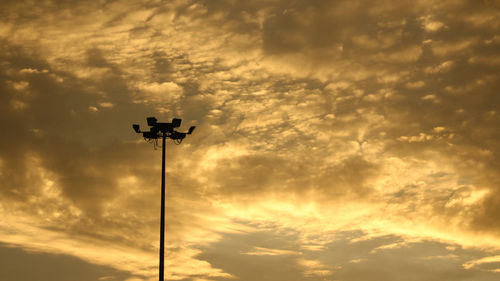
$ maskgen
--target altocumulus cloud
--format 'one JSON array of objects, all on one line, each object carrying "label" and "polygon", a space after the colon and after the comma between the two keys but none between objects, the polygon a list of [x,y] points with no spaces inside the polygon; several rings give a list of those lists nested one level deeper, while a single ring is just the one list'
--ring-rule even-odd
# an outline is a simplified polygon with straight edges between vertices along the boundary
[{"label": "altocumulus cloud", "polygon": [[141,1],[87,1],[1,2],[0,128],[4,133],[0,142],[1,213],[0,239],[5,245],[81,259],[92,264],[108,266],[128,273],[103,272],[101,278],[148,280],[155,278],[158,200],[159,153],[141,142],[129,126],[153,114],[162,120],[177,116],[200,129],[182,145],[168,147],[167,277],[174,280],[220,280],[230,278],[246,280],[365,280],[368,276],[386,280],[416,279],[437,280],[475,279],[496,280],[498,273],[500,195],[499,130],[498,69],[500,65],[498,3],[494,1],[376,1]]}]

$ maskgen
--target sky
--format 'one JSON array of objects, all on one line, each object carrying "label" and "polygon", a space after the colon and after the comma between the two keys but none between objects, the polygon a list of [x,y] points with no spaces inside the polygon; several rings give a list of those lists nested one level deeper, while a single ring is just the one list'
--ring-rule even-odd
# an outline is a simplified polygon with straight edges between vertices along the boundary
[{"label": "sky", "polygon": [[500,58],[500,2],[495,0],[338,0],[334,1],[276,0],[71,1],[67,0],[19,1],[0,1],[0,261],[0,279],[12,281],[150,281],[158,278],[161,153],[132,130],[133,122],[147,128],[145,117],[153,116],[168,123],[174,117],[183,118],[181,132],[194,125],[198,128],[180,145],[168,141],[166,167],[166,237],[165,274],[167,280],[196,281],[293,281],[436,280],[491,281],[500,279]]}]

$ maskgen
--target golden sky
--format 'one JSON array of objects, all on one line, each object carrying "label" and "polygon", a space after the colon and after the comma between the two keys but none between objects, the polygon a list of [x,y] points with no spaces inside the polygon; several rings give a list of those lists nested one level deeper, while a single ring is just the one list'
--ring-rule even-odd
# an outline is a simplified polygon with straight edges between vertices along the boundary
[{"label": "golden sky", "polygon": [[130,128],[133,122],[146,126],[145,117],[156,116],[161,122],[183,117],[182,131],[195,124],[197,130],[178,147],[171,141],[167,146],[166,273],[167,280],[200,281],[240,280],[245,281],[352,281],[381,280],[492,281],[500,278],[500,2],[495,0],[339,0],[333,1],[278,0],[74,1],[64,0],[24,1],[3,0],[0,4],[0,222],[0,281],[157,281],[161,163],[161,150],[155,150]]}]

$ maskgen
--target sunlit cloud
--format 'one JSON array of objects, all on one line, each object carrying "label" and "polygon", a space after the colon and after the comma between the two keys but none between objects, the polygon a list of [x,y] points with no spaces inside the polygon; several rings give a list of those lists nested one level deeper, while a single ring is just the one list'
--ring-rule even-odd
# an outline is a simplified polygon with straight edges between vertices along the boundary
[{"label": "sunlit cloud", "polygon": [[277,255],[300,255],[300,252],[292,251],[288,250],[272,249],[265,248],[261,247],[254,247],[255,250],[254,251],[248,252],[243,253],[243,254],[250,255],[258,255],[256,256],[263,255],[268,255],[272,256]]},{"label": "sunlit cloud", "polygon": [[[440,272],[445,281],[457,276],[477,280],[496,280],[498,272],[499,230],[497,222],[500,208],[498,163],[500,110],[498,99],[498,5],[493,1],[341,1],[251,1],[247,2],[191,1],[147,1],[139,3],[127,0],[78,3],[51,0],[38,3],[5,1],[1,5],[0,103],[2,138],[0,142],[0,214],[0,243],[43,253],[70,255],[96,265],[105,265],[131,274],[128,280],[156,280],[158,243],[160,152],[147,144],[129,128],[131,123],[145,124],[144,117],[154,116],[167,121],[174,117],[183,118],[182,128],[197,125],[196,132],[180,146],[167,145],[167,278],[174,280],[290,280],[299,276],[306,279],[359,280],[374,279],[402,280],[407,273],[427,280],[430,272]],[[401,270],[383,271],[381,264],[401,263]],[[103,275],[100,280],[113,280],[114,276]]]},{"label": "sunlit cloud", "polygon": [[[463,264],[463,267],[466,269],[470,269],[483,265],[491,264],[498,265],[499,262],[500,264],[500,256],[488,256],[490,257],[485,257],[477,260],[473,260]],[[486,269],[486,270],[494,272],[500,272],[500,268],[495,268],[491,269]]]}]

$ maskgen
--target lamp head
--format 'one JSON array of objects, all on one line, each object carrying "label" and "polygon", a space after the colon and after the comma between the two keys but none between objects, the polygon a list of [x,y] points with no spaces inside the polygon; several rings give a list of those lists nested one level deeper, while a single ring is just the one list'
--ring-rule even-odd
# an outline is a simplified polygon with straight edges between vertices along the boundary
[{"label": "lamp head", "polygon": [[141,127],[137,124],[133,124],[132,126],[135,132],[137,133],[141,133],[140,128]]},{"label": "lamp head", "polygon": [[172,120],[172,124],[171,122],[173,128],[176,128],[180,127],[181,123],[182,120],[177,118],[173,118]]},{"label": "lamp head", "polygon": [[157,120],[155,117],[147,117],[146,120],[147,118],[147,122],[148,126],[156,126]]},{"label": "lamp head", "polygon": [[161,136],[158,133],[158,131],[155,131],[151,130],[153,131],[142,132],[144,138],[147,139],[151,140],[153,139],[157,139]]},{"label": "lamp head", "polygon": [[192,134],[192,133],[196,127],[195,126],[191,126],[188,131],[187,134]]}]

